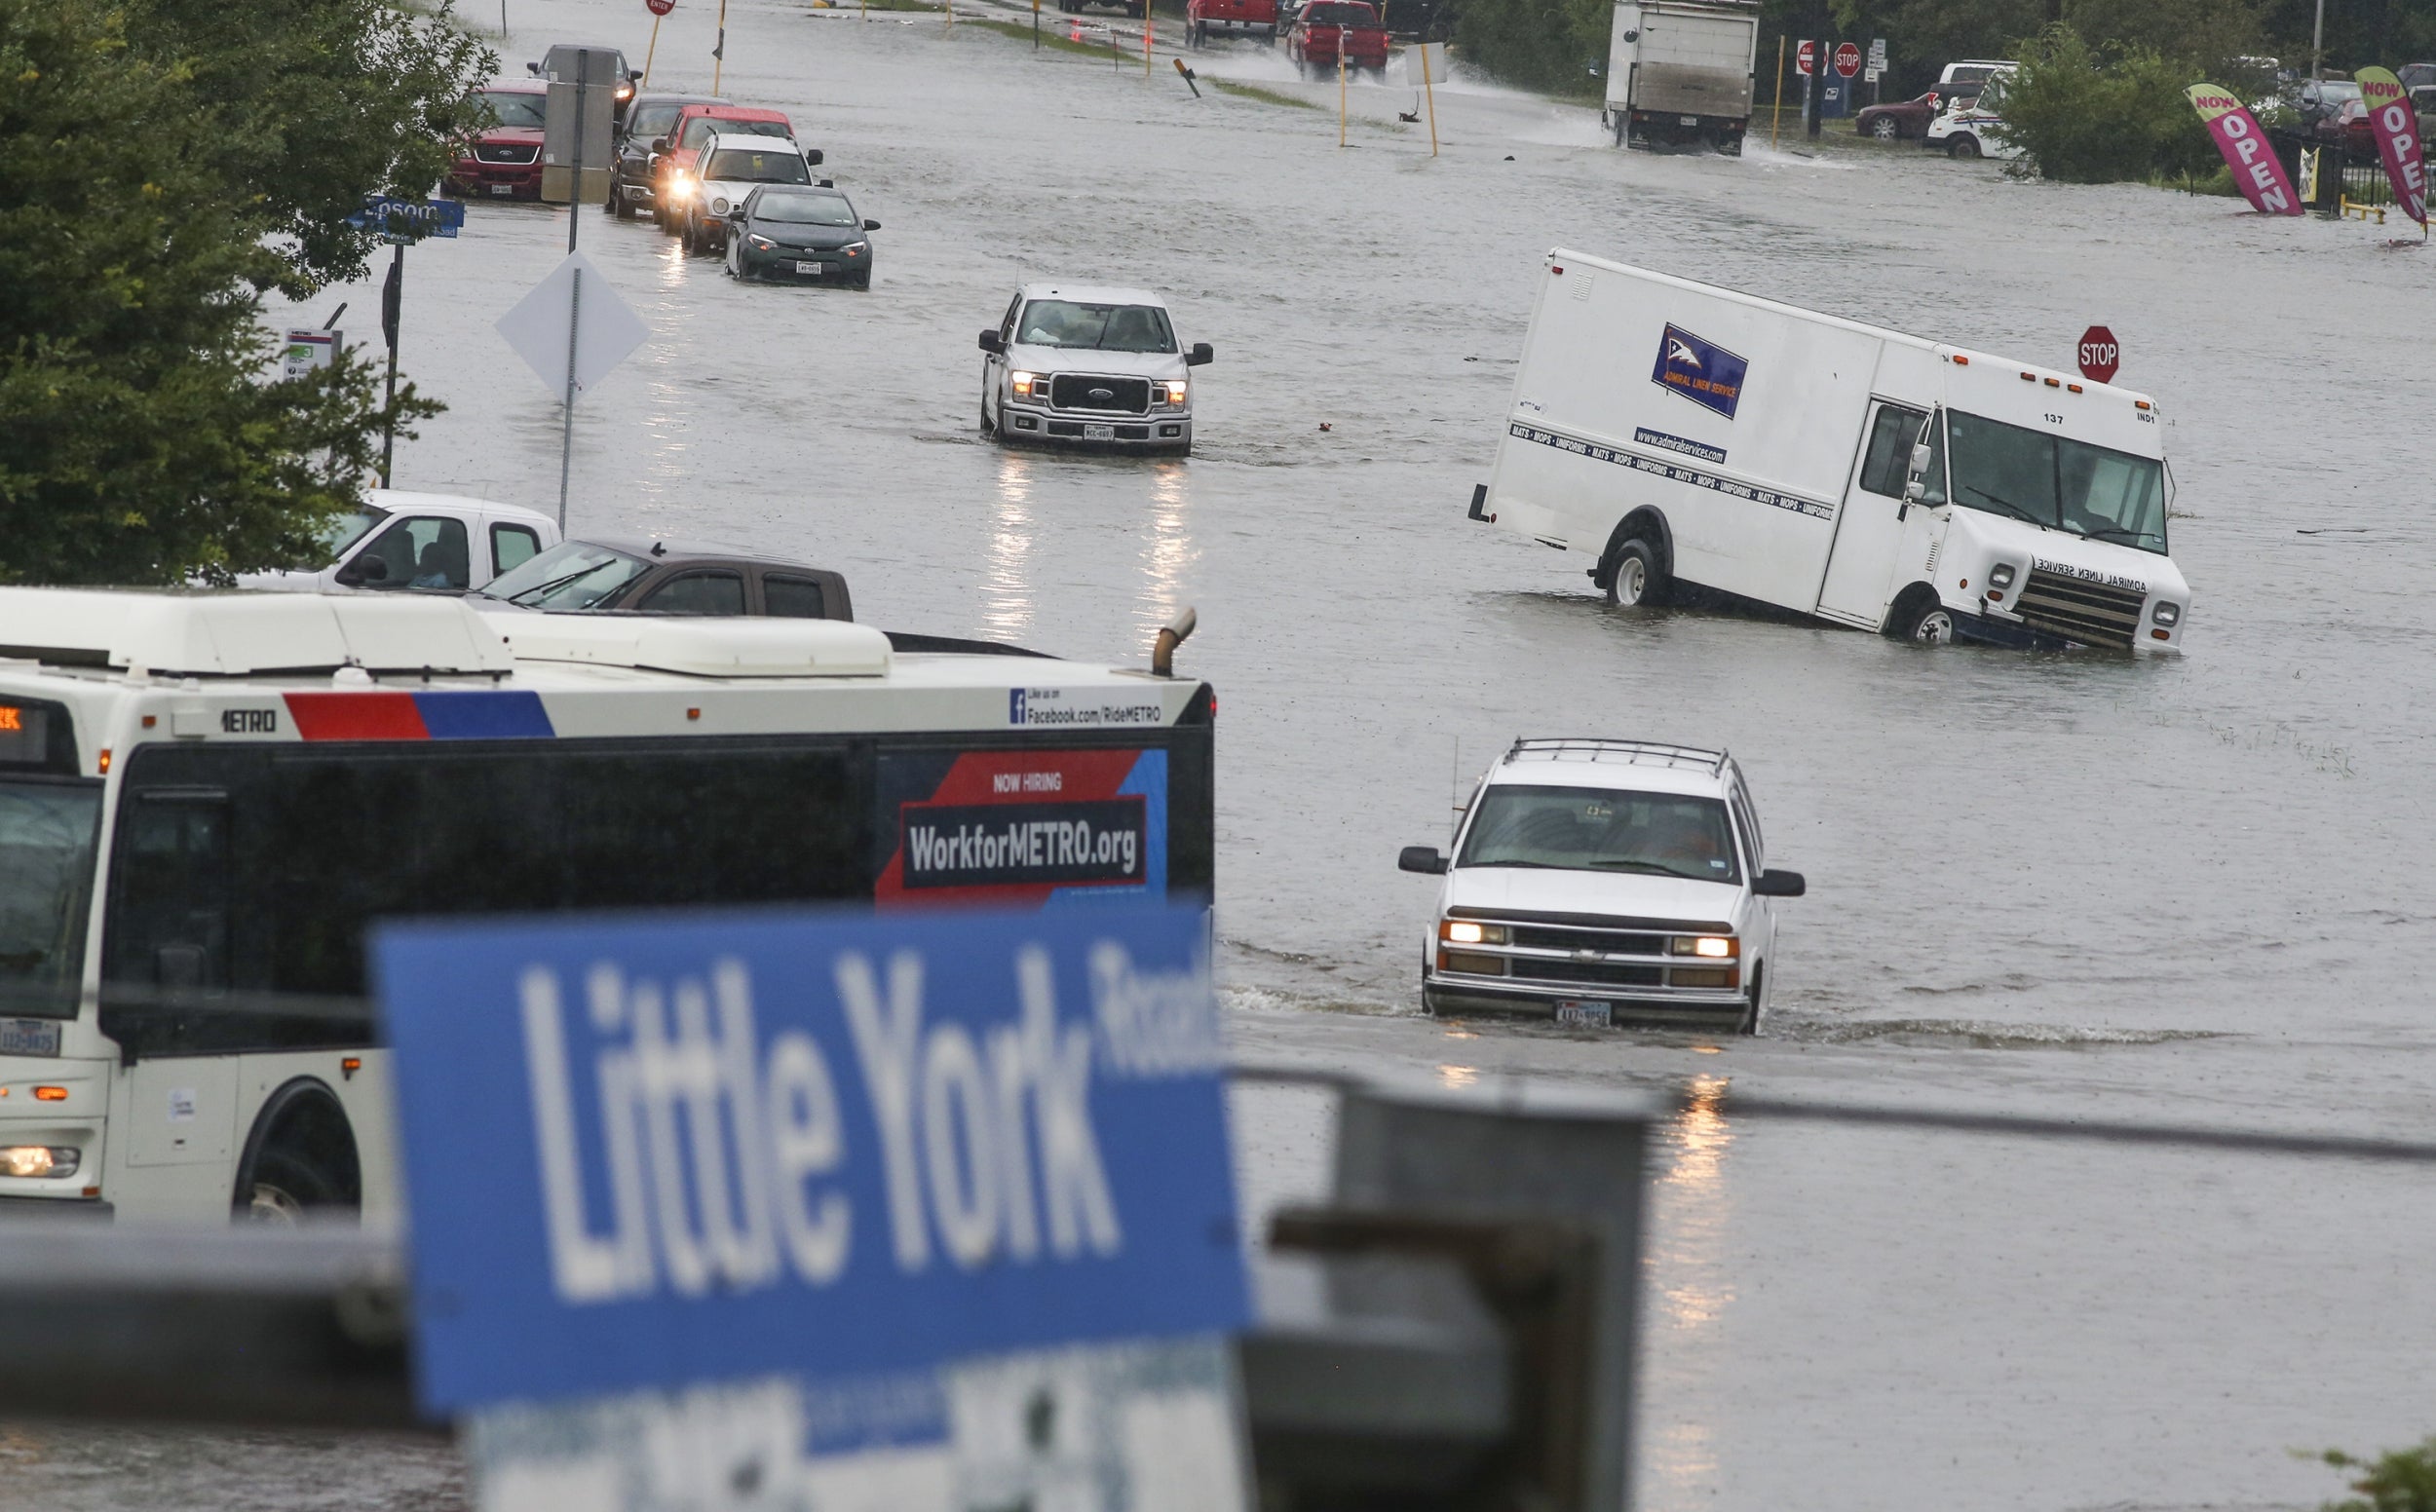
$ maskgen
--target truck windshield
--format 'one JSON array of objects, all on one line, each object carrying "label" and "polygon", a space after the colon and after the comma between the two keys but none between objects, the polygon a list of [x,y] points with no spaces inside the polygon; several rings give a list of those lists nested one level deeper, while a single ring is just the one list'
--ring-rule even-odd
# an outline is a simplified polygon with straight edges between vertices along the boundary
[{"label": "truck windshield", "polygon": [[2162,462],[1957,411],[1949,411],[1934,481],[1943,481],[1954,504],[2161,554],[2167,551]]},{"label": "truck windshield", "polygon": [[567,542],[534,556],[486,585],[476,596],[496,598],[540,610],[581,610],[592,607],[620,587],[650,569],[648,562],[608,548],[586,543]]},{"label": "truck windshield", "polygon": [[1100,304],[1037,298],[1026,307],[1015,337],[1019,343],[1059,348],[1143,353],[1174,353],[1177,349],[1165,311],[1155,306]]},{"label": "truck windshield", "polygon": [[74,1017],[81,979],[101,792],[99,783],[0,780],[0,1014]]},{"label": "truck windshield", "polygon": [[1491,785],[1482,795],[1456,863],[1457,867],[1521,867],[1634,873],[1728,883],[1740,881],[1726,805],[1719,799],[1686,795],[1516,784]]},{"label": "truck windshield", "polygon": [[365,505],[331,518],[322,529],[320,537],[328,560],[336,560],[370,529],[388,516],[388,510]]},{"label": "truck windshield", "polygon": [[546,95],[538,91],[477,91],[476,99],[487,111],[498,127],[538,130],[544,127]]}]

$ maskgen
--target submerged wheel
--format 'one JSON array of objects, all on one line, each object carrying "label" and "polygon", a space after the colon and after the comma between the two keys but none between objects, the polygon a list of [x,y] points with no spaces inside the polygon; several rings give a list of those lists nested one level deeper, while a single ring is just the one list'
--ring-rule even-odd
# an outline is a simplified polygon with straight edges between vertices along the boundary
[{"label": "submerged wheel", "polygon": [[1758,1032],[1762,1011],[1764,988],[1764,967],[1754,967],[1748,997],[1748,1005],[1734,1032],[1739,1036],[1755,1036]]},{"label": "submerged wheel", "polygon": [[1956,637],[1956,615],[1941,604],[1931,603],[1913,619],[1903,638],[1912,643],[1925,645],[1944,645],[1952,643]]},{"label": "submerged wheel", "polygon": [[1636,538],[1626,541],[1618,549],[1607,590],[1608,603],[1619,607],[1645,607],[1663,603],[1668,582],[1656,548],[1649,542]]}]

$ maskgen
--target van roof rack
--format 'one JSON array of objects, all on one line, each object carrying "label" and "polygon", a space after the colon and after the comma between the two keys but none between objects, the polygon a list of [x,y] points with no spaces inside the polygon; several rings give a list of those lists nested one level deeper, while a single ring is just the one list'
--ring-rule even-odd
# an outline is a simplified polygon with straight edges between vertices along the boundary
[{"label": "van roof rack", "polygon": [[1729,759],[1728,752],[1664,743],[1595,737],[1529,737],[1516,739],[1504,758],[1507,763],[1527,755],[1545,757],[1577,755],[1592,761],[1611,760],[1624,763],[1701,769],[1714,773],[1722,772]]}]

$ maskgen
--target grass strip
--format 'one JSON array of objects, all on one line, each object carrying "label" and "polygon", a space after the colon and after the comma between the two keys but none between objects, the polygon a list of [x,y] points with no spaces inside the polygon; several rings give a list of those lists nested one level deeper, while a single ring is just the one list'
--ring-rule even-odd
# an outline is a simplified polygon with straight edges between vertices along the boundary
[{"label": "grass strip", "polygon": [[1254,85],[1214,76],[1201,76],[1200,82],[1229,94],[1274,105],[1306,110],[1316,110],[1322,108],[1312,101]]}]

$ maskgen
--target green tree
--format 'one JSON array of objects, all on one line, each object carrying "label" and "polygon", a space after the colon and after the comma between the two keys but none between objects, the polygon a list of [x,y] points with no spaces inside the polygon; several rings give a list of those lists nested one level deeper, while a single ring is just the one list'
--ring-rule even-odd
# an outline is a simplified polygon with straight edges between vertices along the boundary
[{"label": "green tree", "polygon": [[1596,96],[1604,92],[1601,78],[1608,55],[1613,7],[1609,0],[1465,0],[1456,22],[1455,41],[1466,58],[1497,79],[1515,86],[1574,96]]},{"label": "green tree", "polygon": [[2349,1488],[2360,1495],[2325,1507],[2323,1512],[2436,1512],[2436,1437],[2412,1448],[2387,1452],[2372,1460],[2359,1458],[2338,1450],[2329,1450],[2316,1456],[2335,1468],[2358,1473]]},{"label": "green tree", "polygon": [[2218,166],[2218,154],[2182,91],[2200,77],[2195,65],[2169,61],[2146,47],[2122,47],[2101,55],[2068,24],[2056,23],[2019,49],[2021,69],[2002,84],[1998,105],[2009,137],[2029,152],[2022,169],[2052,180],[2090,183],[2206,171]]},{"label": "green tree", "polygon": [[[305,227],[301,194],[253,188],[228,132],[244,110],[199,85],[204,69],[171,39],[155,42],[136,30],[145,13],[109,11],[76,0],[0,0],[0,582],[166,584],[314,559],[321,525],[353,504],[373,464],[383,414],[374,375],[352,361],[305,379],[273,381],[258,291],[271,286],[302,289],[363,255],[324,226]],[[371,116],[330,126],[320,144],[335,161],[354,151],[398,167],[413,159],[400,140],[433,133],[430,115],[407,123]],[[348,208],[395,176],[360,176],[341,200],[336,170],[312,192]],[[438,410],[406,386],[398,412],[405,424]],[[376,0],[332,0],[368,16]]]}]

